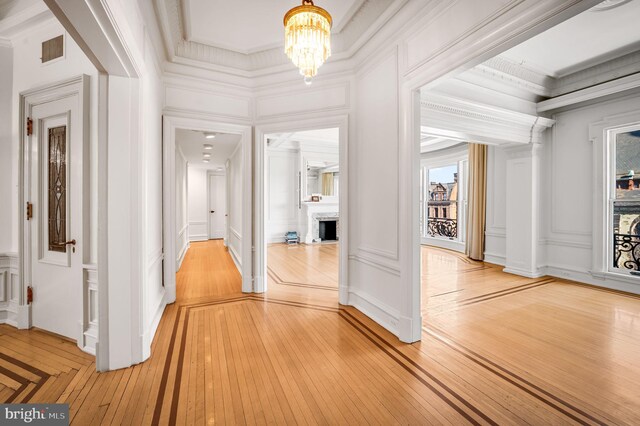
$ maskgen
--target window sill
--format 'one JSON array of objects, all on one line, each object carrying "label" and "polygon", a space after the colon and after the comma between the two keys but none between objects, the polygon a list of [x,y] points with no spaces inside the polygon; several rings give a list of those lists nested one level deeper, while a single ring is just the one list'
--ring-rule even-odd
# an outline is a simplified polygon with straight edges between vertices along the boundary
[{"label": "window sill", "polygon": [[611,272],[610,271],[604,272],[597,272],[591,271],[591,275],[595,278],[602,280],[607,280],[620,281],[636,285],[640,285],[640,276],[634,276],[627,274]]}]

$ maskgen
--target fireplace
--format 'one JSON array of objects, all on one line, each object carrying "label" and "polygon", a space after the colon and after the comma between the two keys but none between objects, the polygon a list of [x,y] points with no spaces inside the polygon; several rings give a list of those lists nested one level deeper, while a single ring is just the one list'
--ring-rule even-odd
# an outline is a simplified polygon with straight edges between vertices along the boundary
[{"label": "fireplace", "polygon": [[322,241],[337,241],[337,219],[326,219],[324,220],[319,220],[319,239]]}]

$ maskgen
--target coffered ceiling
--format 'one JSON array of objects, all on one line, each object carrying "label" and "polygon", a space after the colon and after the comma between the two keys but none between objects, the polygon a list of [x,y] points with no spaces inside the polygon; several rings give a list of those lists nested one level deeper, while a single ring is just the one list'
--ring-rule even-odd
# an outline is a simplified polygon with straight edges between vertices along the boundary
[{"label": "coffered ceiling", "polygon": [[[290,9],[301,4],[300,0],[245,0],[241,1],[213,0],[204,1],[198,0],[182,0],[183,16],[186,40],[247,54],[282,46],[283,30],[283,15]],[[364,0],[318,0],[317,5],[331,11],[333,19],[333,31],[338,34],[344,26],[354,15],[364,2]]]},{"label": "coffered ceiling", "polygon": [[[283,17],[287,10],[302,3],[298,0],[250,0],[240,1],[218,0],[154,0],[169,62],[173,62],[226,71],[235,71],[243,75],[290,64],[284,52],[284,36]],[[325,8],[334,18],[332,33],[332,56],[329,61],[335,60],[353,53],[398,10],[409,0],[317,0],[316,5]]]}]

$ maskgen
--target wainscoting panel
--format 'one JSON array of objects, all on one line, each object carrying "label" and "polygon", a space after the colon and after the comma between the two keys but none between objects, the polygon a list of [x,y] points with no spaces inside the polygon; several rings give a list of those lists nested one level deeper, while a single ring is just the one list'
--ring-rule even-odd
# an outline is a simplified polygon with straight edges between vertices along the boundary
[{"label": "wainscoting panel", "polygon": [[0,323],[6,323],[18,327],[17,313],[19,300],[19,282],[18,259],[17,254],[13,253],[0,254]]}]

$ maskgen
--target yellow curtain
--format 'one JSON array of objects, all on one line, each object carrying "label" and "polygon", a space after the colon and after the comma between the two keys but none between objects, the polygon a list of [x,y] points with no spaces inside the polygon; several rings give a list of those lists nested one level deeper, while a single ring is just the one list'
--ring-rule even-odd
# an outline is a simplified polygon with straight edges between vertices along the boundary
[{"label": "yellow curtain", "polygon": [[328,196],[332,196],[333,195],[334,183],[334,177],[333,173],[323,173],[322,176],[322,195]]},{"label": "yellow curtain", "polygon": [[486,215],[487,146],[482,144],[468,143],[469,155],[468,204],[466,238],[466,255],[470,258],[476,260],[484,260],[485,227]]}]

